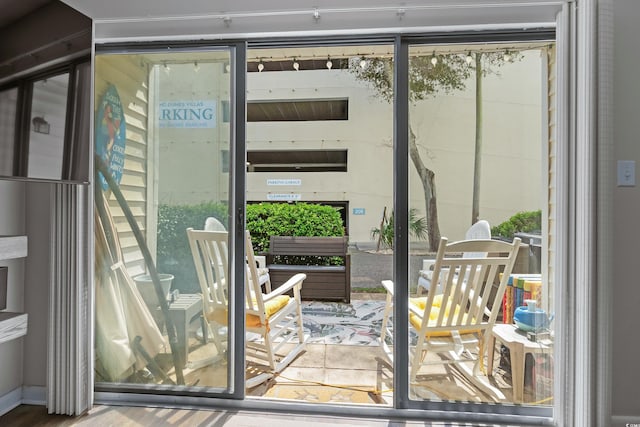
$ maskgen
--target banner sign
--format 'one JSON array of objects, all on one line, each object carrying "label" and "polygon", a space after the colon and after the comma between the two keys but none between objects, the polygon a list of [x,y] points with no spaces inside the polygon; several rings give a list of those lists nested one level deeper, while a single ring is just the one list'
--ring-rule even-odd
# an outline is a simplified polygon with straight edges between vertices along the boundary
[{"label": "banner sign", "polygon": [[159,103],[159,128],[216,128],[216,101],[208,100],[192,100],[190,101],[164,101]]},{"label": "banner sign", "polygon": [[[126,125],[122,106],[118,92],[114,85],[109,85],[98,107],[95,125],[95,134],[96,153],[107,165],[110,172],[116,183],[120,183],[123,171],[125,159],[126,133]],[[100,175],[101,186],[104,191],[108,188],[108,184],[102,175]]]}]

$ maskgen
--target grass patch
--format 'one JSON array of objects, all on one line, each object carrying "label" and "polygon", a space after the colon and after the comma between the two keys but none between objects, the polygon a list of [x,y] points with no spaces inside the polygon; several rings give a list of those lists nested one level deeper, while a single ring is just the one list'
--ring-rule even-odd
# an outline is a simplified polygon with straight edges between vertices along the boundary
[{"label": "grass patch", "polygon": [[352,287],[351,292],[356,293],[385,293],[386,291],[385,287],[380,286],[378,287]]}]

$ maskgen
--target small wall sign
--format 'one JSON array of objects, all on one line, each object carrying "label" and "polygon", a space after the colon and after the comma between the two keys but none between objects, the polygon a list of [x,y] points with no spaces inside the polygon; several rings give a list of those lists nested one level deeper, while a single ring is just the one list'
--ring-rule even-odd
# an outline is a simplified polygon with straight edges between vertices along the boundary
[{"label": "small wall sign", "polygon": [[355,215],[365,215],[365,208],[353,208],[352,210],[352,214]]},{"label": "small wall sign", "polygon": [[303,180],[299,179],[267,179],[267,185],[270,186],[288,186],[286,185],[293,186],[300,186]]},{"label": "small wall sign", "polygon": [[286,194],[271,193],[267,194],[267,200],[274,201],[297,201],[301,200],[301,194]]}]

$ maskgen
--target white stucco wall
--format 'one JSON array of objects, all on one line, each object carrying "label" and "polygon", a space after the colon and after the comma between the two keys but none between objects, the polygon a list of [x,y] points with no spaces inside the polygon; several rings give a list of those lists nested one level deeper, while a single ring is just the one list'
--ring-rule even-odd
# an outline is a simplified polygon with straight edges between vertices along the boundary
[{"label": "white stucco wall", "polygon": [[[333,70],[298,71],[251,73],[248,78],[248,100],[279,100],[326,98],[349,98],[349,120],[343,121],[248,123],[247,150],[348,149],[348,171],[317,173],[248,173],[247,199],[251,201],[266,200],[269,193],[291,193],[300,195],[301,201],[349,201],[350,242],[370,241],[371,228],[378,226],[385,206],[392,208],[393,160],[392,134],[393,126],[392,107],[347,71]],[[525,53],[522,60],[502,67],[499,75],[490,75],[484,79],[484,146],[481,200],[481,216],[495,225],[519,211],[541,209],[544,202],[541,156],[543,150],[542,123],[543,81],[540,51],[533,51]],[[465,91],[440,95],[420,102],[411,108],[411,124],[416,134],[424,161],[436,174],[441,234],[454,239],[461,238],[470,224],[475,120],[475,83],[471,78]],[[424,215],[423,190],[416,173],[411,166],[411,204]],[[301,186],[267,186],[267,178],[302,178]],[[352,215],[353,208],[365,208],[365,215]]]}]

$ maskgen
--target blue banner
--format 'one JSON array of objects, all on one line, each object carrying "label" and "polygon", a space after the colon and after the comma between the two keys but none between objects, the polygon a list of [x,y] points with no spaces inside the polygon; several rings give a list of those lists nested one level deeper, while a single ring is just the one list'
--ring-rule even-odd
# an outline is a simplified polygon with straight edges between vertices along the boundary
[{"label": "blue banner", "polygon": [[[110,172],[115,181],[119,184],[121,180],[124,166],[125,157],[126,135],[126,125],[122,106],[118,92],[114,85],[109,85],[98,107],[95,124],[95,134],[96,153],[108,166]],[[105,179],[100,175],[101,186],[103,190],[107,189],[108,185]]]}]

